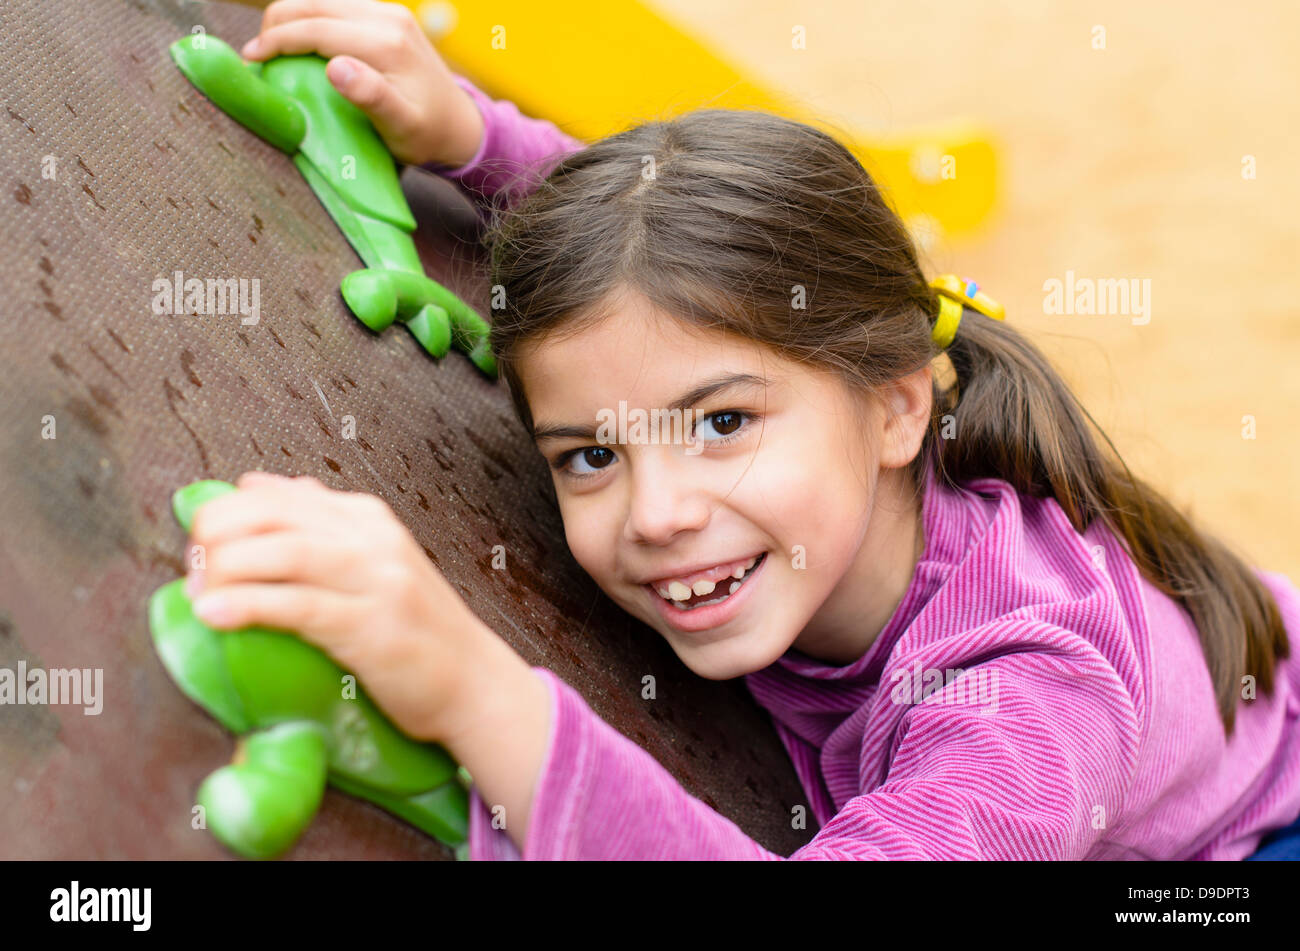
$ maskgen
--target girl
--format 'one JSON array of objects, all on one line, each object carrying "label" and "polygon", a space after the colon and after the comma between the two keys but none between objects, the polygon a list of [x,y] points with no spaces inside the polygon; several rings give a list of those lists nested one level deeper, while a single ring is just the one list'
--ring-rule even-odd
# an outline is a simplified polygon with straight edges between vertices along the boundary
[{"label": "girl", "polygon": [[[811,126],[759,113],[710,109],[640,126],[587,147],[448,73],[403,8],[360,0],[280,0],[268,9],[253,57],[319,50],[341,92],[366,110],[400,159],[440,170],[492,208],[490,283],[505,288],[505,306],[493,312],[493,349],[521,420],[551,467],[568,543],[577,561],[617,603],[660,633],[689,668],[710,680],[743,676],[789,751],[821,831],[791,858],[1054,858],[1243,859],[1300,811],[1300,679],[1286,633],[1300,631],[1300,592],[1281,574],[1253,571],[1099,447],[1086,413],[1036,348],[1011,327],[940,293],[925,279],[909,236],[854,157]],[[220,628],[259,623],[295,630],[356,673],[376,702],[412,737],[442,742],[473,776],[470,858],[778,858],[684,790],[645,752],[599,719],[570,686],[520,658],[466,608],[382,501],[304,481],[246,473],[237,492],[200,509],[192,537],[209,551],[196,609]],[[620,409],[691,412],[680,439],[600,427]],[[945,348],[955,379],[939,386],[930,363]]]}]

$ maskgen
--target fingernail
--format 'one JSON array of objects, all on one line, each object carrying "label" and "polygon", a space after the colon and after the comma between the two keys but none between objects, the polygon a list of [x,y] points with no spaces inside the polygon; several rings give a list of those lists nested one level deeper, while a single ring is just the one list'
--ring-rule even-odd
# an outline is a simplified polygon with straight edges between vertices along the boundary
[{"label": "fingernail", "polygon": [[356,73],[355,67],[349,60],[340,58],[337,62],[334,71],[335,81],[336,85],[346,85]]},{"label": "fingernail", "polygon": [[230,625],[232,618],[230,606],[224,597],[219,594],[209,594],[199,598],[194,603],[194,613],[207,624],[218,627]]},{"label": "fingernail", "polygon": [[203,587],[203,571],[200,569],[194,569],[189,572],[186,578],[184,589],[187,596],[193,600],[201,591]]},{"label": "fingernail", "polygon": [[245,57],[256,57],[260,52],[260,45],[259,38],[255,37],[247,42],[241,49],[241,55]]}]

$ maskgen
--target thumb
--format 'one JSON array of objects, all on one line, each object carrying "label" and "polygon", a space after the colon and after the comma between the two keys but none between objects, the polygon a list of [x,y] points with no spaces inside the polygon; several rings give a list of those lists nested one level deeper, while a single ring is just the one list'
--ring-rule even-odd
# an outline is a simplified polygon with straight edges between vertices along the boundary
[{"label": "thumb", "polygon": [[364,111],[378,129],[386,131],[400,131],[411,122],[410,107],[390,82],[374,68],[359,60],[348,56],[336,56],[327,63],[326,76],[341,95]]}]

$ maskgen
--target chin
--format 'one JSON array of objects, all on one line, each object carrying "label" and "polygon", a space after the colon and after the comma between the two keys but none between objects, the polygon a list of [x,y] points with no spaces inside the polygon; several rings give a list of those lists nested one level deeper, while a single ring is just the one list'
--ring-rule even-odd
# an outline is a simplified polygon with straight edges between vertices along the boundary
[{"label": "chin", "polygon": [[665,630],[666,622],[650,609],[650,616],[646,615],[646,606],[641,602],[616,599],[631,614],[664,638],[685,666],[701,678],[718,681],[734,679],[770,666],[786,652],[797,637],[802,625],[792,623],[793,617],[767,617],[757,626],[726,633],[715,631],[688,634],[671,629]]},{"label": "chin", "polygon": [[680,638],[668,638],[670,645],[681,660],[695,674],[705,679],[718,681],[734,679],[767,667],[785,652],[780,645],[765,647],[752,632],[723,638],[711,643],[690,642]]}]

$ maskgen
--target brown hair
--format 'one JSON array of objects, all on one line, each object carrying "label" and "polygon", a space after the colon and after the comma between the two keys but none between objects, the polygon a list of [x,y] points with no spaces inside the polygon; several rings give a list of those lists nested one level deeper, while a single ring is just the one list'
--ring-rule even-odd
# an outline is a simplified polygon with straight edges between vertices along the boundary
[{"label": "brown hair", "polygon": [[[939,356],[930,334],[937,305],[908,232],[858,161],[833,136],[807,125],[759,111],[700,109],[668,121],[648,121],[567,156],[515,209],[497,209],[487,232],[491,284],[504,302],[493,310],[492,346],[520,419],[531,435],[534,425],[517,370],[525,345],[548,335],[568,335],[598,320],[625,287],[686,323],[740,335],[806,367],[833,372],[854,392],[870,395]],[[944,389],[936,377],[932,415],[921,450],[906,470],[915,491],[927,465],[951,486],[979,477],[999,478],[1031,497],[1053,496],[1079,533],[1100,517],[1124,543],[1142,574],[1187,609],[1196,625],[1226,731],[1230,736],[1242,677],[1251,673],[1271,693],[1276,659],[1288,656],[1287,635],[1274,597],[1244,562],[1219,541],[1200,532],[1151,486],[1133,476],[1109,440],[1037,348],[1010,324],[968,309],[947,352],[956,381]],[[951,413],[961,438],[943,438],[944,413]],[[806,307],[791,306],[798,287],[806,293]],[[1091,433],[1090,423],[1112,451],[1107,455]]]}]

